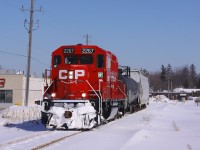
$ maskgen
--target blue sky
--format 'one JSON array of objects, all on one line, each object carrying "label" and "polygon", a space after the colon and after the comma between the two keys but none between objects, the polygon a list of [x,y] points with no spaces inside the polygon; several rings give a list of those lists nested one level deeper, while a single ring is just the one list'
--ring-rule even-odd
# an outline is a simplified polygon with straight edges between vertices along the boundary
[{"label": "blue sky", "polygon": [[[89,34],[89,44],[97,45],[116,54],[121,65],[128,65],[134,68],[141,68],[146,69],[151,72],[160,70],[161,65],[171,64],[174,69],[182,66],[194,64],[199,74],[200,70],[200,0],[109,0],[52,0],[35,0],[35,9],[43,8],[43,13],[37,12],[34,13],[34,21],[40,20],[40,27],[33,31],[33,41],[31,67],[31,74],[41,75],[44,70],[50,66],[51,51],[62,45],[85,43],[84,35]],[[26,58],[28,46],[28,35],[27,31],[24,27],[24,19],[29,20],[29,11],[23,12],[20,9],[22,5],[28,10],[30,7],[30,0],[0,0],[0,16],[1,20],[0,37],[1,44],[0,47],[0,65],[5,69],[13,69],[26,71],[27,58]],[[19,56],[10,54],[18,54]]]}]

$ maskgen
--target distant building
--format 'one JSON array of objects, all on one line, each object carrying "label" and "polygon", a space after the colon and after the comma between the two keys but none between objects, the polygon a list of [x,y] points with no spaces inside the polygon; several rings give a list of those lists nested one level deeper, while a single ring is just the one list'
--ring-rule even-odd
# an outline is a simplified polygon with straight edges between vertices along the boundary
[{"label": "distant building", "polygon": [[[24,105],[25,99],[25,93],[26,81],[26,77],[22,74],[14,74],[10,72],[9,71],[7,75],[5,71],[1,72],[0,73],[0,107],[5,107],[11,105]],[[28,101],[28,105],[32,105],[34,104],[36,100],[41,100],[42,98],[44,86],[44,80],[41,78],[30,77],[29,88],[29,94]],[[2,74],[3,73],[5,74]]]},{"label": "distant building", "polygon": [[179,93],[183,92],[188,93],[196,92],[200,91],[200,89],[188,89],[180,88],[176,88],[172,91],[176,92],[180,92]]},{"label": "distant building", "polygon": [[153,96],[160,95],[164,95],[170,99],[173,100],[189,100],[191,96],[192,97],[199,97],[200,95],[200,89],[189,89],[179,88],[175,88],[172,93],[171,91],[168,92],[167,90],[160,92],[161,91],[157,92],[151,92],[152,97]]}]

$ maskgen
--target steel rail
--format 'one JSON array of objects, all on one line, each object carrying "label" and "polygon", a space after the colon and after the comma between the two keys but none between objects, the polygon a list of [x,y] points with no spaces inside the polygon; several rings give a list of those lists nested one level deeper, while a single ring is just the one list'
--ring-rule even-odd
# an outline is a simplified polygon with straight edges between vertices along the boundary
[{"label": "steel rail", "polygon": [[61,141],[73,136],[74,136],[83,132],[84,131],[79,131],[79,132],[69,135],[58,138],[54,140],[52,140],[48,142],[44,143],[33,148],[30,150],[39,150],[39,149],[47,147]]}]

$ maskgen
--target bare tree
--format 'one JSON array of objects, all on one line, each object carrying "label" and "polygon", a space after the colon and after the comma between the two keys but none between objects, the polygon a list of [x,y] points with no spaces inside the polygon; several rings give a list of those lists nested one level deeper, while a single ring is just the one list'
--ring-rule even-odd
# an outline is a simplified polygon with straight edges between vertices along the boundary
[{"label": "bare tree", "polygon": [[200,75],[198,75],[197,79],[198,77],[197,81],[196,88],[200,89]]},{"label": "bare tree", "polygon": [[181,75],[182,82],[182,86],[185,88],[189,88],[189,70],[188,66],[185,66],[182,70],[182,77]]}]

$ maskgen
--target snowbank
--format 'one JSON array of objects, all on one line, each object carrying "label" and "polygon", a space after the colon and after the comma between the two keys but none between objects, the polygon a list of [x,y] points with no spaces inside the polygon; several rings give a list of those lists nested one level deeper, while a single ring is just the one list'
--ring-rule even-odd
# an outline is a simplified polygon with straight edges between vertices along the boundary
[{"label": "snowbank", "polygon": [[26,121],[28,121],[39,120],[41,117],[41,113],[42,107],[38,105],[30,106],[26,107],[28,106],[21,106],[13,105],[8,108],[3,110],[0,114],[0,125],[6,125],[12,123],[22,123]]},{"label": "snowbank", "polygon": [[148,99],[152,102],[169,102],[169,99],[164,95],[156,95],[158,96],[153,96]]}]

